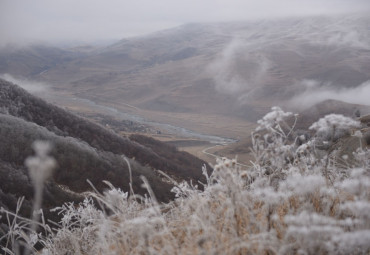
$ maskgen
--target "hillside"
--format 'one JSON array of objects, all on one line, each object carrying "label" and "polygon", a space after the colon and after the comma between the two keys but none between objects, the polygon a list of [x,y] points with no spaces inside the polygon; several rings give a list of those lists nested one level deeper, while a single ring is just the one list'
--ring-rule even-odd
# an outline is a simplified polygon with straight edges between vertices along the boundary
[{"label": "hillside", "polygon": [[45,46],[38,45],[30,46],[25,46],[21,48],[13,47],[9,45],[1,49],[0,54],[0,67],[1,73],[8,73],[16,76],[19,75],[26,78],[29,77],[36,77],[42,72],[47,69],[52,68],[62,63],[71,61],[82,57],[85,55],[83,51],[64,50],[57,47]]},{"label": "hillside", "polygon": [[[132,170],[134,191],[140,194],[146,192],[141,186],[140,174],[145,176],[150,182],[159,201],[167,201],[174,197],[170,192],[172,186],[164,182],[156,173],[154,169],[159,169],[180,179],[205,180],[201,176],[201,168],[206,163],[188,154],[177,151],[176,148],[151,139],[138,136],[135,140],[124,138],[100,126],[48,103],[30,94],[22,88],[0,79],[0,141],[2,145],[0,149],[0,172],[2,181],[0,185],[1,206],[15,211],[16,198],[26,195],[25,205],[23,213],[29,213],[32,196],[32,190],[26,168],[24,166],[25,159],[33,153],[31,146],[35,140],[46,140],[51,142],[53,146],[51,154],[57,160],[58,166],[51,180],[46,186],[44,208],[54,207],[68,201],[78,201],[81,197],[77,194],[92,189],[85,179],[89,179],[100,192],[107,188],[101,181],[107,180],[124,190],[129,190],[129,170],[126,162],[121,156],[128,157]],[[71,192],[62,187],[67,187]]]},{"label": "hillside", "polygon": [[297,128],[303,129],[307,129],[313,122],[326,115],[333,113],[341,114],[348,117],[357,118],[370,114],[370,105],[353,104],[347,103],[341,101],[335,100],[326,100],[314,105],[309,108],[304,110],[299,113],[299,119],[297,124]]},{"label": "hillside", "polygon": [[[345,16],[325,16],[227,23],[189,24],[144,36],[124,39],[110,46],[83,53],[68,60],[61,60],[52,65],[45,63],[46,68],[32,75],[28,72],[20,70],[24,67],[34,66],[35,60],[30,58],[11,61],[12,66],[0,65],[0,73],[8,73],[49,84],[54,93],[67,93],[124,111],[132,111],[139,116],[205,133],[227,137],[245,136],[244,130],[250,130],[251,125],[274,105],[286,105],[293,109],[312,106],[306,101],[312,91],[327,91],[325,99],[335,99],[338,93],[342,95],[370,80],[370,71],[369,17],[353,15]],[[15,52],[6,57],[13,60],[23,52]],[[68,57],[70,53],[67,48],[65,53]],[[64,101],[57,102],[66,106]],[[295,104],[289,104],[292,100]]]}]

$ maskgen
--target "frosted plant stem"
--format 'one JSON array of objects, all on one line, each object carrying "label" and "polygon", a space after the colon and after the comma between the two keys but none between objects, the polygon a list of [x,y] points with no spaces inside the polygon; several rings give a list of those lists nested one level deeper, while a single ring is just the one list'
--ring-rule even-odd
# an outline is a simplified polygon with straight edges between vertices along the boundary
[{"label": "frosted plant stem", "polygon": [[41,209],[42,201],[42,193],[44,185],[42,184],[39,186],[35,187],[35,191],[33,207],[32,212],[32,223],[31,230],[32,232],[36,232],[37,228],[36,222],[39,222],[39,210]]},{"label": "frosted plant stem", "polygon": [[[34,188],[34,198],[32,212],[31,211],[32,216],[31,227],[29,231],[28,230],[29,236],[32,234],[37,234],[37,225],[39,221],[39,215],[42,203],[42,194],[44,186],[45,181],[51,176],[52,170],[56,165],[56,163],[54,159],[48,156],[51,149],[51,145],[47,142],[43,141],[36,141],[32,144],[35,151],[35,156],[28,157],[25,162],[26,166],[28,167],[30,178],[33,184]],[[32,247],[29,243],[25,248],[24,255],[30,255]]]},{"label": "frosted plant stem", "polygon": [[133,183],[132,172],[131,165],[128,159],[124,156],[122,156],[123,158],[126,162],[128,166],[129,171],[129,175],[130,181],[129,183],[131,196],[134,196],[135,194],[133,190],[133,185],[132,187]]},{"label": "frosted plant stem", "polygon": [[[33,233],[37,233],[37,227],[39,220],[39,210],[41,209],[42,201],[42,193],[44,185],[43,186],[43,182],[41,185],[34,186],[34,193],[35,191],[34,198],[33,207],[31,212],[32,218],[31,223],[31,227],[29,231],[29,235],[31,235]],[[29,247],[28,244],[24,252],[25,255],[29,255],[31,252],[31,247]]]}]

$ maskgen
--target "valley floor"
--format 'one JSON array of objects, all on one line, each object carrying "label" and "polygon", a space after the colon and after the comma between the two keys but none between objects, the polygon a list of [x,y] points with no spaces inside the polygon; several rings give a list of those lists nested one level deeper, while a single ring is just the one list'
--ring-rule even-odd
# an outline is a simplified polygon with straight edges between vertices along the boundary
[{"label": "valley floor", "polygon": [[[101,118],[98,120],[96,116],[101,116],[119,121],[126,120],[141,124],[146,127],[133,129],[128,132],[117,132],[126,136],[133,133],[141,133],[152,137],[158,140],[175,145],[181,151],[185,151],[201,159],[214,165],[216,162],[216,157],[224,157],[233,158],[238,157],[238,161],[246,165],[251,158],[248,150],[240,150],[240,146],[244,147],[245,141],[249,141],[250,134],[257,125],[241,119],[225,116],[203,114],[173,113],[153,112],[141,110],[131,105],[123,104],[116,108],[112,105],[109,106],[95,103],[90,100],[78,98],[71,94],[63,92],[50,91],[37,96],[41,96],[46,100],[52,103],[65,108],[101,124]],[[107,123],[105,127],[110,127]]]}]

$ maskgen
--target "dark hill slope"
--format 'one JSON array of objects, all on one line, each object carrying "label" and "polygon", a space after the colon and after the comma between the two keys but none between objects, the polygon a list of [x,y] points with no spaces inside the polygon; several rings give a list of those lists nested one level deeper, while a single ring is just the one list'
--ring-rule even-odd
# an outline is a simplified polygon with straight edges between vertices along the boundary
[{"label": "dark hill slope", "polygon": [[[27,170],[24,166],[24,159],[33,154],[32,145],[35,140],[43,140],[50,141],[53,145],[52,156],[56,159],[58,166],[53,175],[47,182],[44,191],[43,207],[46,218],[56,221],[59,216],[51,214],[50,209],[69,201],[79,202],[83,199],[79,193],[92,189],[86,181],[88,178],[100,192],[107,188],[101,180],[108,180],[115,186],[127,191],[129,190],[129,170],[126,161],[119,155],[110,152],[98,150],[75,138],[59,136],[36,124],[10,115],[0,114],[0,207],[13,211],[17,209],[17,199],[23,196],[24,201],[20,215],[29,217],[32,208],[33,188]],[[168,201],[174,196],[170,191],[172,186],[164,182],[154,173],[150,167],[144,167],[133,160],[129,160],[132,170],[134,192],[141,195],[146,192],[141,186],[140,175],[145,176],[151,184],[154,192],[159,201]],[[5,221],[4,216],[0,221]],[[0,226],[0,231],[4,226]]]},{"label": "dark hill slope", "polygon": [[[21,215],[28,216],[31,210],[33,195],[33,189],[24,162],[27,157],[34,154],[31,144],[36,140],[47,140],[53,144],[52,156],[56,159],[58,166],[51,179],[47,182],[44,192],[43,209],[49,209],[69,201],[79,201],[83,198],[79,193],[92,189],[85,180],[89,179],[100,192],[106,188],[101,180],[108,180],[115,186],[125,191],[129,191],[129,171],[128,166],[122,155],[134,159],[129,159],[133,177],[133,186],[135,193],[142,194],[146,191],[141,186],[141,174],[147,178],[156,196],[159,201],[167,201],[173,198],[173,194],[169,190],[173,187],[158,177],[153,169],[160,169],[173,176],[183,179],[201,180],[201,168],[204,162],[186,153],[179,152],[175,148],[154,140],[137,139],[137,142],[122,137],[98,125],[45,102],[12,83],[0,79],[0,206],[15,212],[18,197],[25,196]],[[46,216],[55,220],[57,216],[49,214],[49,210],[45,210]],[[2,220],[7,220],[3,216]]]},{"label": "dark hill slope", "polygon": [[26,91],[4,80],[0,80],[0,111],[23,119],[45,127],[50,131],[61,136],[70,136],[84,141],[96,149],[109,152],[120,155],[122,154],[134,159],[143,165],[148,165],[154,168],[185,179],[202,179],[201,168],[205,163],[192,155],[178,151],[174,148],[170,157],[166,149],[168,146],[162,143],[158,142],[154,146],[148,147],[141,145],[139,140],[135,142],[120,136],[106,129],[101,126],[84,119],[46,102],[30,94]]},{"label": "dark hill slope", "polygon": [[[46,140],[52,143],[54,148],[51,154],[57,160],[59,167],[55,172],[53,178],[56,183],[64,185],[76,192],[82,192],[89,189],[89,184],[85,181],[89,178],[100,191],[104,188],[102,180],[108,180],[118,187],[128,190],[129,174],[127,163],[123,160],[121,156],[109,152],[97,150],[83,142],[71,137],[58,136],[44,128],[16,117],[2,114],[0,114],[0,142],[3,146],[0,149],[0,156],[3,161],[7,162],[19,167],[23,165],[24,159],[33,154],[31,146],[35,140]],[[154,191],[158,183],[163,184],[160,179],[156,177],[151,169],[147,167],[143,167],[131,159],[130,163],[133,170],[134,184],[137,192],[143,191],[140,187],[140,181],[139,176],[143,175],[152,181]],[[168,200],[169,194],[159,192],[157,193],[161,200]],[[171,187],[167,186],[167,191]]]}]

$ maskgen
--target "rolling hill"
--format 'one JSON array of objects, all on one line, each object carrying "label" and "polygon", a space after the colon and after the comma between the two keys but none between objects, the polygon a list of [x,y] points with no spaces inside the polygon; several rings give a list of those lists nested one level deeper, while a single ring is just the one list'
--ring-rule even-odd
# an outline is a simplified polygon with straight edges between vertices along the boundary
[{"label": "rolling hill", "polygon": [[[243,131],[247,129],[273,105],[287,104],[289,109],[289,101],[309,90],[329,87],[333,90],[356,88],[370,79],[370,47],[369,43],[370,33],[368,29],[369,17],[356,15],[323,16],[227,23],[189,24],[144,36],[124,39],[110,46],[89,51],[47,49],[43,50],[32,48],[9,52],[0,66],[0,73],[7,73],[50,84],[55,93],[67,93],[124,111],[133,111],[128,105],[135,107],[135,114],[151,119],[184,127],[200,132],[231,137],[241,136]],[[307,85],[305,81],[315,81],[316,87],[312,88]],[[214,128],[233,123],[231,128]],[[36,51],[38,57],[31,55]]]},{"label": "rolling hill", "polygon": [[172,186],[162,180],[155,170],[161,170],[178,179],[204,181],[200,170],[206,163],[187,153],[178,151],[175,147],[138,135],[129,139],[121,136],[96,124],[37,98],[18,86],[0,79],[0,176],[1,180],[0,189],[0,206],[15,211],[18,197],[25,196],[25,200],[22,214],[29,215],[32,199],[33,190],[24,161],[28,156],[33,155],[32,144],[35,140],[45,140],[50,142],[53,147],[51,154],[57,161],[58,167],[55,171],[51,180],[47,183],[44,195],[44,208],[47,209],[58,206],[67,201],[77,201],[81,199],[80,193],[92,189],[86,181],[88,178],[100,192],[107,188],[102,181],[106,180],[125,191],[129,191],[129,168],[123,157],[127,157],[132,170],[134,193],[143,194],[147,191],[141,187],[140,175],[145,176],[148,180],[159,201],[168,201],[174,197],[170,191]]}]

